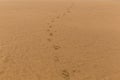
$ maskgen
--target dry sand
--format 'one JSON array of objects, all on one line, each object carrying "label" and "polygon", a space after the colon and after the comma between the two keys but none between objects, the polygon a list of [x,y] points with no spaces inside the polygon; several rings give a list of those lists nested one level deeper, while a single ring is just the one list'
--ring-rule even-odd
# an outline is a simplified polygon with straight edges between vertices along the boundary
[{"label": "dry sand", "polygon": [[120,2],[116,0],[112,1],[108,0],[104,1],[97,0],[95,1],[91,0],[85,1],[71,1],[45,0],[46,1],[30,0],[31,1],[25,0],[20,1],[16,0],[0,0],[0,80],[120,80]]}]

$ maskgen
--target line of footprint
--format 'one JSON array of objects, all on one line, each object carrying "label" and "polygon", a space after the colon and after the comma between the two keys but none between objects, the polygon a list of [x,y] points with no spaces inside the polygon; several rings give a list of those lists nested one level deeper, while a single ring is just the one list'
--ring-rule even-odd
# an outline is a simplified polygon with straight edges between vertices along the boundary
[{"label": "line of footprint", "polygon": [[[48,29],[47,27],[48,36],[49,36],[47,40],[50,42],[52,42],[53,38],[56,39],[54,37],[54,33],[56,33],[56,31],[53,31],[54,26],[55,28],[54,24],[57,22],[59,22],[57,21],[71,13],[73,7],[73,3],[65,10],[66,11],[61,14],[54,17],[53,16],[53,20],[52,18],[48,24],[47,23]],[[52,45],[55,50],[58,50],[62,47],[59,45],[57,45],[53,43],[53,45]]]},{"label": "line of footprint", "polygon": [[[49,42],[53,43],[51,45],[53,49],[54,49],[53,53],[54,60],[54,61],[60,63],[58,64],[62,65],[61,60],[60,62],[59,56],[58,56],[55,54],[54,53],[55,53],[57,52],[54,52],[55,50],[56,51],[62,48],[61,45],[59,45],[53,42],[53,39],[55,42],[55,37],[54,36],[57,31],[55,30],[54,32],[53,29],[55,26],[54,25],[57,21],[58,23],[58,19],[59,21],[62,17],[63,18],[71,13],[73,6],[74,6],[73,3],[67,8],[66,8],[65,12],[64,12],[61,14],[56,16],[52,19],[50,21],[47,25],[48,26],[47,30],[48,34],[48,40],[47,38],[48,42]],[[60,73],[61,71],[60,76],[65,80],[70,80],[70,74],[68,70],[66,69],[61,69]],[[57,65],[56,67],[56,72],[60,71],[57,69]]]}]

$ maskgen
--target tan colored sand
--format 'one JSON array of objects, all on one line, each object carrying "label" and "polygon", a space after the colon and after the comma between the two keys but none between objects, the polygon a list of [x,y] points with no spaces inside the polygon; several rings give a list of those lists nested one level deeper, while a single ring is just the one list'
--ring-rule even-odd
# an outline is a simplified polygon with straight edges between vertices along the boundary
[{"label": "tan colored sand", "polygon": [[46,1],[30,0],[31,1],[5,0],[6,1],[1,0],[0,3],[0,80],[120,80],[120,2],[111,0],[101,1],[96,0],[96,1],[89,0],[85,1],[62,1],[54,0],[50,1],[44,0]]}]

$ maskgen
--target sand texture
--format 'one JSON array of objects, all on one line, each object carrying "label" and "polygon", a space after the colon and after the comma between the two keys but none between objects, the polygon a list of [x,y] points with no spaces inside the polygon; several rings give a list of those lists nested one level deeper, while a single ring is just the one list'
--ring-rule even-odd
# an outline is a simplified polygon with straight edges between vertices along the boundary
[{"label": "sand texture", "polygon": [[0,0],[0,80],[120,80],[120,2],[116,0],[100,0],[93,1],[93,0],[80,1],[76,0],[71,1],[67,0],[46,0],[42,1],[38,0]]}]

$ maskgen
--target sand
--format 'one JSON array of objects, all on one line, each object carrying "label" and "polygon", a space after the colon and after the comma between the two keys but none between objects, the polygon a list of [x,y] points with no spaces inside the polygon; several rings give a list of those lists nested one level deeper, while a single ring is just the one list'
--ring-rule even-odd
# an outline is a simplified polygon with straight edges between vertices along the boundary
[{"label": "sand", "polygon": [[120,2],[116,0],[89,0],[81,1],[75,0],[71,1],[65,0],[46,0],[42,1],[38,0],[0,0],[0,80],[120,80],[120,21]]}]

